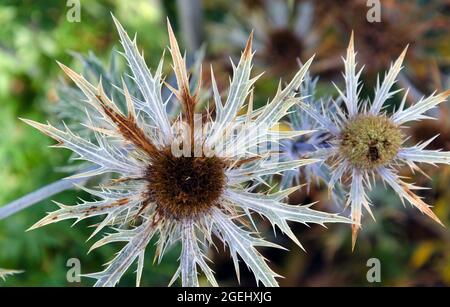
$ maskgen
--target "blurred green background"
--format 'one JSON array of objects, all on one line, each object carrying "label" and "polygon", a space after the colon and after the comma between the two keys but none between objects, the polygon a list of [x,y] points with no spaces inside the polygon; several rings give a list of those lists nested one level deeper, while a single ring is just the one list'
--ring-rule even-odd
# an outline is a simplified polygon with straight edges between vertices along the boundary
[{"label": "blurred green background", "polygon": [[[168,15],[177,33],[182,31],[180,18],[185,12],[178,10],[176,1],[141,0],[129,1],[95,1],[81,0],[81,22],[69,22],[66,15],[70,8],[65,1],[2,0],[0,4],[0,136],[0,206],[66,175],[56,169],[66,164],[70,155],[69,151],[50,149],[52,141],[20,121],[19,117],[45,122],[57,120],[50,105],[55,103],[56,87],[62,74],[55,60],[81,71],[81,65],[69,53],[73,51],[86,56],[91,50],[106,64],[114,47],[120,47],[110,14],[114,13],[130,33],[138,32],[138,44],[144,51],[149,67],[155,67],[167,43],[165,19]],[[450,53],[448,1],[383,1],[383,21],[375,27],[348,14],[366,10],[365,1],[282,1],[289,13],[289,23],[260,23],[272,14],[266,1],[249,1],[203,1],[202,35],[197,38],[207,44],[206,65],[212,63],[225,89],[230,69],[228,57],[237,58],[243,46],[241,32],[247,35],[253,27],[256,32],[256,71],[267,70],[257,89],[258,101],[263,102],[275,89],[279,78],[288,79],[292,72],[288,68],[296,67],[295,57],[304,61],[315,49],[319,60],[313,72],[320,77],[320,93],[336,94],[329,81],[341,82],[339,71],[343,66],[334,59],[342,57],[352,27],[356,32],[356,47],[361,49],[360,64],[373,57],[379,57],[380,61],[371,61],[365,75],[367,90],[375,85],[373,72],[385,70],[406,43],[412,43],[406,63],[404,84],[413,87],[419,93],[428,94],[435,89],[448,88]],[[280,235],[273,239],[290,248],[290,252],[263,250],[275,270],[287,278],[280,281],[281,285],[288,286],[450,285],[450,231],[434,224],[411,207],[404,208],[396,196],[382,187],[376,187],[371,196],[375,206],[376,223],[366,218],[355,252],[351,252],[349,226],[331,225],[327,228],[294,226],[308,253],[303,252]],[[0,222],[0,267],[26,271],[0,282],[0,286],[90,286],[93,280],[83,279],[81,283],[67,283],[68,258],[80,258],[83,274],[98,271],[118,250],[118,246],[106,246],[87,255],[91,242],[85,242],[92,230],[88,227],[93,221],[82,222],[72,228],[70,220],[29,232],[24,231],[56,206],[49,199]],[[422,193],[427,202],[435,206],[435,211],[446,225],[450,225],[450,169],[443,167],[431,170],[433,181],[427,181],[419,176],[414,180],[434,189]],[[153,258],[150,247],[142,283],[146,286],[166,286],[177,267],[178,249],[171,251],[160,265],[152,265]],[[212,251],[213,267],[222,285],[235,285],[234,269],[227,254]],[[366,281],[367,260],[374,257],[381,260],[382,283],[372,285]],[[436,133],[441,133],[440,143],[444,147],[450,145],[448,104],[442,108]],[[304,203],[316,200],[323,200],[317,207],[326,210],[340,210],[327,204],[324,188],[316,188],[310,195],[298,194],[295,199]],[[51,198],[66,204],[74,204],[78,197],[88,197],[79,191],[68,191]],[[121,281],[120,286],[134,286],[134,274],[131,269]],[[243,268],[242,285],[254,285],[253,277]],[[297,13],[304,3],[314,3],[314,10],[302,15]],[[189,49],[200,47],[197,42],[184,42]],[[405,38],[402,31],[409,27],[411,35]],[[395,10],[403,14],[391,16],[385,15]],[[297,26],[299,19],[312,19]],[[411,26],[411,13],[414,18],[415,25]],[[426,26],[425,32],[416,23]],[[425,130],[432,130],[425,122]],[[344,3],[337,6],[333,2]]]}]

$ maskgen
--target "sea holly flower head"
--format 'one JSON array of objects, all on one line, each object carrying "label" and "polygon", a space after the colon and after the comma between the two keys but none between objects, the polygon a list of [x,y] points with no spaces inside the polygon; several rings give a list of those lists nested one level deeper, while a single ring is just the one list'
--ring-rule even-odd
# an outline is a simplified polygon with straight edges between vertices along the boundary
[{"label": "sea holly flower head", "polygon": [[378,115],[359,115],[347,123],[341,133],[340,137],[339,150],[346,158],[352,166],[363,169],[371,169],[388,164],[395,158],[401,145],[403,140],[403,136],[400,129],[395,125],[386,117]]},{"label": "sea holly flower head", "polygon": [[[114,18],[134,85],[139,91],[140,97],[133,96],[124,82],[122,88],[127,110],[121,110],[103,89],[102,82],[95,87],[82,76],[62,64],[62,68],[83,92],[85,98],[81,101],[86,109],[87,127],[93,131],[95,138],[83,138],[67,128],[59,129],[49,124],[43,124],[28,120],[24,121],[58,141],[57,147],[68,148],[78,155],[79,159],[92,163],[95,167],[76,176],[87,177],[114,172],[115,178],[95,189],[84,189],[98,199],[71,206],[58,204],[59,208],[35,224],[34,228],[67,219],[81,220],[96,216],[103,216],[92,236],[109,227],[115,231],[93,244],[92,249],[114,242],[126,242],[125,246],[102,272],[87,275],[96,279],[96,286],[114,286],[133,263],[137,262],[137,284],[139,285],[143,268],[150,260],[144,255],[152,238],[157,238],[156,261],[160,262],[167,250],[177,243],[181,244],[179,267],[174,276],[172,283],[179,277],[183,286],[199,286],[198,274],[202,271],[211,285],[218,285],[209,262],[205,255],[215,236],[228,247],[239,278],[239,256],[254,274],[256,281],[267,286],[276,286],[279,275],[271,269],[256,247],[280,247],[264,239],[255,226],[254,213],[260,214],[299,245],[300,243],[287,222],[324,224],[330,222],[350,223],[350,219],[314,210],[309,206],[294,206],[285,204],[284,200],[296,187],[269,193],[258,192],[268,176],[318,161],[313,159],[300,159],[280,162],[278,150],[267,144],[275,144],[281,140],[302,135],[306,131],[291,131],[283,133],[272,129],[287,113],[292,106],[300,102],[298,90],[312,61],[308,60],[286,87],[279,87],[275,95],[265,107],[253,111],[252,90],[257,77],[251,77],[253,52],[251,34],[238,64],[234,68],[228,95],[223,103],[211,69],[213,101],[215,113],[196,114],[202,84],[200,79],[195,88],[191,87],[185,61],[169,23],[168,28],[173,70],[177,81],[177,86],[168,86],[181,107],[179,115],[172,121],[167,114],[167,101],[162,98],[163,80],[161,62],[153,74],[147,67],[135,40],[131,40],[119,22]],[[241,113],[247,102],[247,113]]]},{"label": "sea holly flower head", "polygon": [[404,180],[398,173],[398,165],[408,165],[413,171],[420,170],[418,163],[439,164],[450,164],[450,152],[438,150],[426,150],[426,146],[432,142],[434,138],[430,139],[411,147],[405,145],[407,136],[403,128],[404,124],[414,121],[432,118],[427,112],[445,100],[450,94],[450,90],[421,99],[416,103],[408,107],[405,106],[407,91],[398,109],[390,116],[382,109],[384,104],[393,96],[401,90],[391,90],[402,67],[407,47],[385,75],[382,83],[377,82],[374,98],[371,103],[360,98],[360,83],[359,78],[363,69],[357,70],[356,57],[352,33],[345,60],[345,88],[344,92],[337,88],[346,109],[336,108],[336,112],[313,109],[309,104],[300,103],[301,108],[319,123],[322,130],[334,136],[329,140],[329,147],[317,150],[315,156],[327,160],[332,170],[332,175],[329,181],[329,188],[332,189],[339,182],[344,182],[347,175],[351,176],[347,183],[348,193],[345,204],[351,208],[352,230],[352,244],[354,248],[361,221],[363,209],[372,216],[371,205],[367,193],[371,189],[373,181],[378,177],[395,191],[402,201],[406,201],[437,222],[442,224],[438,218],[427,204],[417,195],[413,191],[421,188]]}]

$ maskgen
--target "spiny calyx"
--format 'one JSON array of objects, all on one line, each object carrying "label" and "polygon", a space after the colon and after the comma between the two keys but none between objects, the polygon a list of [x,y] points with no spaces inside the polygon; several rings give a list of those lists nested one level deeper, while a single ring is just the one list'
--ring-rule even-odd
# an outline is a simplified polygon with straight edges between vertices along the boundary
[{"label": "spiny calyx", "polygon": [[363,169],[371,169],[388,164],[394,159],[402,143],[403,136],[399,128],[384,116],[365,115],[361,115],[349,121],[342,131],[340,137],[340,149],[341,155],[355,167]]},{"label": "spiny calyx", "polygon": [[187,157],[183,156],[175,157],[169,149],[163,151],[153,159],[146,172],[146,179],[148,183],[149,200],[156,203],[156,210],[162,217],[179,220],[193,218],[205,213],[213,206],[218,206],[220,198],[224,190],[226,181],[225,170],[226,164],[224,160],[218,157]]}]

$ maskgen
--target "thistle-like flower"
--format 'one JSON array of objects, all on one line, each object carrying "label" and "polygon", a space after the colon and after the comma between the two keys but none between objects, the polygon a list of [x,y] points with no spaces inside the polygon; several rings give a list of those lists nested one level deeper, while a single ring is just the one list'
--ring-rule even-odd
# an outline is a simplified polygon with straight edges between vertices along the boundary
[{"label": "thistle-like flower", "polygon": [[321,130],[330,133],[333,137],[329,142],[330,146],[316,151],[316,155],[327,160],[333,169],[329,184],[330,190],[348,174],[350,182],[346,205],[351,207],[352,231],[352,246],[354,247],[361,222],[362,210],[366,210],[372,217],[371,206],[367,193],[378,175],[382,180],[396,192],[403,202],[405,200],[440,224],[442,224],[427,204],[417,195],[412,192],[421,188],[413,184],[405,182],[398,174],[396,167],[403,164],[409,166],[414,171],[420,169],[417,163],[440,164],[450,164],[450,153],[438,150],[426,150],[425,147],[432,142],[434,138],[410,147],[405,146],[406,137],[402,128],[405,123],[431,118],[426,112],[445,100],[450,94],[450,90],[424,98],[411,106],[405,109],[406,93],[398,109],[390,117],[382,110],[384,103],[401,90],[391,90],[402,67],[402,63],[406,53],[405,49],[386,74],[382,83],[378,81],[372,103],[360,98],[360,84],[359,79],[362,69],[357,72],[353,38],[352,33],[345,60],[345,93],[337,88],[345,106],[346,112],[337,107],[335,112],[330,112],[326,110],[319,112],[304,102],[300,104],[302,110],[306,112],[321,125]]},{"label": "thistle-like flower", "polygon": [[[278,158],[279,152],[266,144],[282,139],[302,135],[303,131],[278,132],[272,129],[300,99],[297,91],[313,59],[308,60],[285,88],[279,88],[275,96],[264,108],[253,110],[251,93],[256,78],[251,78],[252,34],[233,73],[227,99],[223,104],[211,69],[215,116],[194,116],[202,80],[192,92],[185,63],[169,23],[168,27],[172,65],[177,81],[177,88],[169,87],[181,106],[181,112],[174,122],[169,119],[161,92],[163,87],[162,60],[154,74],[150,72],[137,48],[136,40],[131,40],[118,21],[114,18],[124,50],[124,54],[132,73],[132,78],[143,99],[132,96],[124,83],[122,91],[126,102],[126,110],[121,110],[105,93],[101,84],[95,86],[69,68],[61,64],[62,69],[78,85],[85,95],[86,116],[89,120],[88,128],[95,132],[95,141],[80,137],[67,128],[59,129],[51,125],[25,120],[29,124],[45,133],[59,142],[57,146],[70,149],[83,160],[93,163],[97,168],[78,176],[93,176],[105,173],[113,173],[118,177],[95,190],[87,189],[98,201],[86,201],[74,206],[59,205],[60,209],[51,213],[32,227],[34,228],[66,219],[80,220],[96,216],[105,216],[94,231],[93,236],[106,227],[112,227],[115,232],[104,237],[93,245],[92,249],[114,242],[127,242],[124,247],[103,271],[87,276],[97,279],[96,286],[114,286],[133,263],[137,261],[137,285],[139,285],[145,261],[145,252],[151,238],[157,238],[156,261],[160,261],[167,250],[177,242],[181,242],[180,265],[171,282],[181,276],[182,286],[199,286],[198,271],[202,271],[213,286],[217,283],[205,253],[215,237],[228,247],[239,278],[239,256],[255,275],[256,281],[268,286],[276,286],[279,275],[270,268],[256,247],[280,247],[263,239],[255,229],[252,211],[262,215],[300,246],[287,221],[303,223],[350,222],[347,218],[314,210],[307,206],[292,206],[283,203],[283,199],[295,189],[288,189],[268,194],[255,191],[255,187],[265,183],[264,177],[315,162],[311,159],[300,159],[281,163]],[[248,102],[247,114],[239,113]]]}]

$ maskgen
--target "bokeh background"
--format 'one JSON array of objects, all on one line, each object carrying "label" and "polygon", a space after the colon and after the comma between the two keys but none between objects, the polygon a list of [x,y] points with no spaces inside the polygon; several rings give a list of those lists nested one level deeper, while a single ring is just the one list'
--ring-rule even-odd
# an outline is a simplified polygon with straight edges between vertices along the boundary
[{"label": "bokeh background", "polygon": [[[275,91],[279,79],[287,80],[298,67],[297,58],[304,61],[315,53],[316,60],[311,73],[319,78],[318,95],[337,95],[330,81],[341,84],[342,56],[353,29],[359,64],[365,64],[363,95],[371,96],[377,73],[384,71],[399,54],[406,44],[410,45],[399,84],[410,88],[409,103],[436,90],[448,89],[450,73],[450,2],[446,0],[381,1],[381,23],[369,23],[366,18],[368,8],[365,0],[283,1],[271,0],[219,1],[183,0],[179,1],[137,0],[133,1],[81,0],[80,22],[70,22],[66,16],[75,1],[29,0],[19,1],[1,0],[0,5],[0,145],[0,206],[67,175],[62,168],[71,155],[68,151],[48,148],[52,141],[21,122],[18,117],[57,122],[62,116],[57,105],[61,95],[62,73],[56,64],[57,60],[80,71],[94,65],[79,60],[74,54],[85,56],[95,54],[98,61],[108,69],[113,48],[120,49],[110,13],[114,13],[130,33],[138,32],[138,45],[145,50],[145,57],[150,67],[156,65],[167,43],[165,17],[169,17],[185,49],[192,55],[203,47],[207,51],[202,63],[207,67],[212,64],[221,88],[226,89],[231,66],[228,58],[237,59],[250,31],[254,28],[256,56],[255,72],[266,71],[257,86],[256,100],[260,105]],[[374,188],[370,196],[375,206],[376,223],[367,217],[355,250],[351,253],[350,228],[344,225],[315,226],[307,227],[295,225],[294,228],[308,252],[303,252],[280,234],[274,239],[291,251],[263,250],[274,269],[286,277],[279,282],[284,286],[450,286],[450,230],[439,226],[409,206],[404,207],[394,193],[381,186]],[[106,246],[87,255],[91,242],[87,242],[93,221],[82,222],[71,228],[70,220],[25,233],[29,227],[56,207],[49,199],[0,222],[0,267],[26,271],[0,282],[0,286],[91,286],[92,280],[82,279],[81,283],[67,283],[68,258],[80,258],[83,274],[98,271],[118,250],[118,246]],[[450,226],[450,167],[428,168],[432,182],[419,174],[403,173],[431,189],[420,192],[444,223]],[[425,121],[411,127],[412,139],[418,141],[440,134],[434,147],[450,150],[450,101],[435,112],[438,121]],[[146,286],[166,286],[177,267],[178,249],[173,249],[159,265],[154,265],[150,247],[142,283]],[[210,251],[218,278],[221,285],[237,285],[234,270],[227,253]],[[327,200],[326,187],[317,186],[307,195],[303,190],[292,197],[292,203],[320,201],[316,208],[338,212],[343,210]],[[381,283],[371,284],[366,281],[367,260],[375,257],[381,261]],[[74,189],[50,198],[71,205],[86,195]],[[135,276],[131,269],[121,281],[120,286],[133,286]],[[241,285],[254,285],[253,277],[242,267]],[[263,223],[261,228],[270,236],[270,226]],[[167,64],[166,71],[170,77],[170,68]],[[392,99],[393,107],[399,99]]]}]

